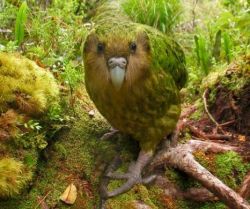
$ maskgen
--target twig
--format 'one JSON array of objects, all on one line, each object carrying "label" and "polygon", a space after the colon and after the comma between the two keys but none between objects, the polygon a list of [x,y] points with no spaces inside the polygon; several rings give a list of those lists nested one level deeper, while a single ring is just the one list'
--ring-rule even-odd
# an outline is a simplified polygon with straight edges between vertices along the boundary
[{"label": "twig", "polygon": [[211,121],[218,127],[221,125],[214,119],[214,118],[209,111],[208,108],[206,97],[207,93],[208,93],[208,89],[206,89],[203,94],[202,96],[205,110]]},{"label": "twig", "polygon": [[0,33],[12,33],[12,30],[8,29],[0,29]]},{"label": "twig", "polygon": [[43,198],[38,197],[39,202],[38,203],[36,207],[34,208],[37,209],[41,204],[42,206],[42,208],[45,209],[49,209],[49,208],[45,202],[45,200],[49,194],[50,194],[52,190],[50,190],[50,192],[49,190]]},{"label": "twig", "polygon": [[207,134],[195,127],[188,123],[186,125],[190,130],[192,132],[198,137],[203,139],[206,140],[231,140],[232,138],[232,136],[231,135],[219,134]]}]

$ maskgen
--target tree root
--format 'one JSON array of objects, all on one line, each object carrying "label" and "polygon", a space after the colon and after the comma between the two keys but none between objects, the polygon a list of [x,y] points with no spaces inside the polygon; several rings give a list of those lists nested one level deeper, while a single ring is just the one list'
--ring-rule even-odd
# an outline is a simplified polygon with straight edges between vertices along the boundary
[{"label": "tree root", "polygon": [[192,154],[194,152],[198,150],[202,150],[206,152],[216,153],[230,151],[234,151],[239,152],[243,151],[238,147],[212,142],[203,141],[195,140],[191,140],[185,144],[180,144],[176,147],[171,147],[167,150],[159,152],[155,157],[149,166],[149,170],[152,170],[158,166],[163,165],[167,165],[176,168],[185,172],[192,177],[197,180],[207,189],[211,192],[232,209],[250,209],[250,206],[246,200],[234,191],[231,189],[197,162]]},{"label": "tree root", "polygon": [[166,177],[161,176],[157,176],[156,181],[155,179],[155,184],[164,190],[164,194],[173,198],[180,198],[187,199],[199,202],[210,201],[218,200],[218,198],[216,197],[210,192],[205,188],[191,188],[184,191],[183,191],[177,186],[173,183],[169,181]]},{"label": "tree root", "polygon": [[248,173],[245,177],[242,183],[241,187],[239,191],[239,193],[242,197],[246,199],[250,197],[250,172],[248,172]]}]

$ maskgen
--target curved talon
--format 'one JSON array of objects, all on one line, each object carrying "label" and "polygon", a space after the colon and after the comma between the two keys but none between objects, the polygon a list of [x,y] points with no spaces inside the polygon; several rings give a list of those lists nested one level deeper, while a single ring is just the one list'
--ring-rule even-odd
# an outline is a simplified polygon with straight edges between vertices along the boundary
[{"label": "curved talon", "polygon": [[[147,184],[151,182],[155,179],[156,176],[154,175],[144,178],[142,178],[141,173],[143,169],[148,163],[151,159],[152,158],[152,154],[151,152],[147,152],[141,151],[138,158],[136,162],[131,164],[128,169],[128,173],[123,174],[114,172],[115,168],[112,164],[109,166],[105,173],[102,185],[101,186],[101,195],[103,199],[107,199],[129,191],[134,185],[139,184]],[[120,187],[112,191],[108,191],[107,186],[110,183],[108,182],[112,179],[124,180],[128,180]]]},{"label": "curved talon", "polygon": [[107,140],[113,137],[118,133],[119,133],[119,130],[118,130],[111,128],[110,131],[104,134],[103,135],[100,139],[103,140]]},{"label": "curved talon", "polygon": [[132,178],[130,177],[127,181],[126,183],[125,183],[120,187],[112,191],[108,192],[107,193],[107,194],[109,198],[112,197],[113,197],[126,192],[130,190],[133,186],[137,184],[142,183],[142,179],[140,177],[138,178],[132,177]]},{"label": "curved talon", "polygon": [[143,179],[142,178],[142,183],[145,184],[149,184],[153,182],[157,177],[157,175],[151,175],[147,177]]}]

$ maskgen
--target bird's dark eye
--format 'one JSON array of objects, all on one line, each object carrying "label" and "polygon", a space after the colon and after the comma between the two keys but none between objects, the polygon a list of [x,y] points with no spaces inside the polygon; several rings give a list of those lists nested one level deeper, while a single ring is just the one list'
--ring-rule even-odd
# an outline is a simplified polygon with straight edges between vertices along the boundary
[{"label": "bird's dark eye", "polygon": [[134,53],[136,50],[137,46],[135,42],[130,43],[130,46],[129,47],[132,53]]},{"label": "bird's dark eye", "polygon": [[104,50],[104,44],[102,43],[98,43],[97,47],[97,51],[98,53],[102,53]]}]

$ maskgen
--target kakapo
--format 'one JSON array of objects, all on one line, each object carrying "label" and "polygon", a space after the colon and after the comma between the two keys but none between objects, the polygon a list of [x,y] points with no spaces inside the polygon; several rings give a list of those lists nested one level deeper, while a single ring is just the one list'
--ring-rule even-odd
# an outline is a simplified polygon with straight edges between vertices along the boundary
[{"label": "kakapo", "polygon": [[124,133],[131,135],[134,139],[138,141],[141,149],[136,163],[129,170],[127,174],[116,174],[109,173],[108,177],[116,179],[127,179],[127,183],[114,191],[107,192],[106,196],[111,197],[127,191],[135,184],[141,182],[141,173],[152,157],[157,146],[165,136],[170,134],[174,130],[181,111],[181,105],[179,91],[184,86],[187,79],[187,71],[185,65],[185,59],[183,51],[176,41],[152,27],[133,22],[124,14],[119,6],[119,2],[107,1],[98,8],[93,19],[95,26],[86,39],[84,46],[83,53],[85,72],[85,82],[88,93],[99,111],[109,122],[114,128]]}]

